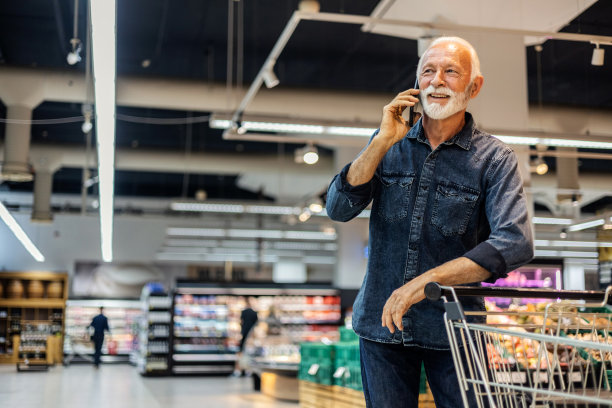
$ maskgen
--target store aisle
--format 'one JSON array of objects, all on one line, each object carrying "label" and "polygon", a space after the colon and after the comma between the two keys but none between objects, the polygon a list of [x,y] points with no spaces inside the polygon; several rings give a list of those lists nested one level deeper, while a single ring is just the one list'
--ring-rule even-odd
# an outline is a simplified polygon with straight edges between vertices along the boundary
[{"label": "store aisle", "polygon": [[134,368],[128,365],[103,365],[98,371],[87,365],[75,365],[67,367],[55,367],[46,372],[32,372],[16,373],[15,366],[0,366],[0,399],[2,407],[37,408],[169,408],[175,407],[236,408],[298,408],[298,403],[281,402],[252,391],[252,378],[216,377],[173,377],[145,378],[140,376]]}]

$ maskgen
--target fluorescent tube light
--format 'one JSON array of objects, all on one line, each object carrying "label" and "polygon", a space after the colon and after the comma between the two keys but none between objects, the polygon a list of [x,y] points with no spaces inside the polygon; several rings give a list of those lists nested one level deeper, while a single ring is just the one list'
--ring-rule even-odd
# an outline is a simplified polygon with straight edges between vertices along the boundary
[{"label": "fluorescent tube light", "polygon": [[179,211],[202,212],[236,213],[243,213],[245,209],[243,205],[231,204],[200,203],[188,202],[173,202],[170,206],[172,210]]},{"label": "fluorescent tube light", "polygon": [[304,240],[309,240],[332,241],[336,239],[337,234],[333,233],[316,231],[294,231],[272,230],[244,229],[227,229],[176,227],[169,227],[166,231],[167,236],[183,236],[220,237],[243,238],[283,239]]},{"label": "fluorescent tube light", "polygon": [[539,250],[535,249],[535,257],[543,257],[566,258],[598,258],[598,252],[594,251],[566,251],[544,250]]},{"label": "fluorescent tube light", "polygon": [[204,212],[229,213],[245,213],[271,215],[298,215],[301,210],[299,207],[270,205],[249,205],[225,203],[202,203],[187,201],[183,202],[174,202],[170,204],[170,208],[175,211]]},{"label": "fluorescent tube light", "polygon": [[593,248],[607,248],[612,247],[612,242],[586,241],[577,241],[555,240],[535,240],[534,243],[536,247],[570,247]]},{"label": "fluorescent tube light", "polygon": [[44,262],[45,258],[42,254],[29,238],[25,232],[10,213],[3,203],[0,202],[0,217],[5,223],[25,248],[32,256],[36,261],[40,262]]},{"label": "fluorescent tube light", "polygon": [[311,125],[303,124],[285,123],[265,122],[245,121],[240,124],[247,130],[263,131],[292,133],[309,134],[322,134],[324,131],[324,127],[320,125]]},{"label": "fluorescent tube light", "polygon": [[601,219],[597,219],[580,223],[572,225],[568,227],[568,230],[573,232],[582,230],[603,225],[605,224],[605,221],[602,217]]},{"label": "fluorescent tube light", "polygon": [[373,134],[376,129],[374,128],[349,127],[336,126],[329,126],[326,133],[334,135],[360,136],[365,136],[369,137]]},{"label": "fluorescent tube light", "polygon": [[299,207],[283,206],[275,206],[253,205],[246,206],[246,213],[258,214],[277,215],[298,215],[301,211]]},{"label": "fluorescent tube light", "polygon": [[572,224],[573,220],[566,218],[541,217],[533,217],[531,221],[535,224],[539,224],[560,225],[568,225]]},{"label": "fluorescent tube light", "polygon": [[602,149],[612,149],[612,142],[587,141],[585,140],[561,139],[551,138],[527,137],[517,136],[497,135],[492,135],[507,144],[528,145],[541,145],[557,147],[572,147],[579,148]]},{"label": "fluorescent tube light", "polygon": [[114,192],[115,129],[116,70],[116,0],[91,0],[91,19],[94,86],[95,93],[96,133],[98,156],[98,168],[100,199],[100,213],[101,247],[102,257],[105,262],[111,262],[113,258],[112,244],[113,240],[113,222],[114,210],[113,206]]},{"label": "fluorescent tube light", "polygon": [[[372,128],[343,126],[326,126],[322,125],[249,120],[241,123],[242,129],[247,130],[276,132],[320,135],[323,134],[345,136],[349,136],[370,137],[376,129]],[[492,135],[507,144],[526,145],[543,145],[557,147],[570,147],[596,149],[612,149],[612,142],[592,141],[586,140],[554,138],[508,135]],[[224,119],[212,119],[209,125],[213,128],[224,129],[228,129],[232,127],[232,121]]]},{"label": "fluorescent tube light", "polygon": [[201,228],[192,228],[184,227],[186,228],[178,227],[171,227],[166,229],[166,234],[169,236],[195,236],[218,237],[225,237],[225,229]]}]

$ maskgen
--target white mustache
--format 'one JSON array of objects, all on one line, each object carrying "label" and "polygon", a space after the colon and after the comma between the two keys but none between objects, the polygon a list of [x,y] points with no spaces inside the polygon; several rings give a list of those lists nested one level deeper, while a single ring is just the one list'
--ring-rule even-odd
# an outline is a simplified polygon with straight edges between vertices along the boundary
[{"label": "white mustache", "polygon": [[421,92],[426,96],[428,96],[432,94],[436,94],[450,96],[455,96],[455,92],[445,87],[440,87],[436,88],[431,85],[429,85],[426,89]]}]

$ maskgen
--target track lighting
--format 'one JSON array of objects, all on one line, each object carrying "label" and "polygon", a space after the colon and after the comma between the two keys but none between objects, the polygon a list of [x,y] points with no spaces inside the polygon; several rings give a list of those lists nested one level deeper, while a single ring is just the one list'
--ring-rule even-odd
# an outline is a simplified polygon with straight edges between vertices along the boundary
[{"label": "track lighting", "polygon": [[532,172],[534,172],[539,175],[543,175],[547,173],[548,171],[548,166],[547,164],[541,156],[539,156],[531,162],[531,166]]},{"label": "track lighting", "polygon": [[591,64],[595,66],[603,66],[604,64],[604,57],[605,51],[603,48],[599,48],[600,44],[599,43],[595,43],[595,47],[596,46],[593,50]]},{"label": "track lighting", "polygon": [[317,213],[317,214],[323,211],[323,207],[321,203],[319,201],[315,201],[311,203],[310,202],[308,209],[313,213]]},{"label": "track lighting", "polygon": [[262,76],[265,84],[267,88],[272,88],[278,85],[280,82],[278,78],[274,72],[274,66],[277,60],[270,60],[266,65],[263,71]]},{"label": "track lighting", "polygon": [[312,214],[309,208],[304,208],[302,212],[299,214],[298,218],[300,222],[305,222],[310,219],[310,218]]},{"label": "track lighting", "polygon": [[81,129],[84,134],[88,134],[93,128],[93,125],[91,121],[91,114],[85,116],[85,119],[82,125]]},{"label": "track lighting", "polygon": [[70,41],[72,45],[72,51],[67,54],[67,58],[66,58],[69,65],[74,65],[82,60],[80,55],[81,49],[81,43],[79,39],[77,38],[72,38]]},{"label": "track lighting", "polygon": [[308,144],[300,149],[296,149],[294,159],[296,163],[305,163],[311,165],[317,163],[319,159],[318,151],[316,147],[312,144]]},{"label": "track lighting", "polygon": [[278,78],[275,74],[273,70],[273,66],[268,67],[263,74],[263,78],[266,86],[268,88],[272,88],[278,85],[280,82]]}]

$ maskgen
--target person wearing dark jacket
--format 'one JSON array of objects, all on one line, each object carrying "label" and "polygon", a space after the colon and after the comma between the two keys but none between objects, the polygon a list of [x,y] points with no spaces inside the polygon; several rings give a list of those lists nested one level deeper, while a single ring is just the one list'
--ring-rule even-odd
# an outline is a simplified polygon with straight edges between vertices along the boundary
[{"label": "person wearing dark jacket", "polygon": [[104,309],[101,306],[99,309],[99,314],[94,317],[89,327],[93,327],[94,331],[90,338],[94,344],[94,364],[96,368],[100,368],[99,367],[102,351],[102,346],[104,341],[105,331],[108,331],[110,334],[110,330],[107,317],[103,313]]}]

